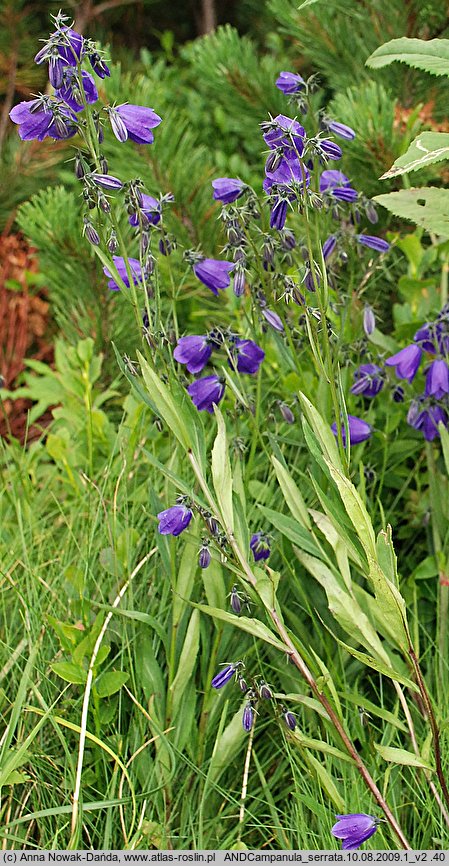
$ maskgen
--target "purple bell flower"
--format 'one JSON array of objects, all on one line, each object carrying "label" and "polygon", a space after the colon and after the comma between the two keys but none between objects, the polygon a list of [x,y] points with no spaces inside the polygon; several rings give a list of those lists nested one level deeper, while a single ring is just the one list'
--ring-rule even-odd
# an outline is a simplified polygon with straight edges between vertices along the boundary
[{"label": "purple bell flower", "polygon": [[[113,256],[113,261],[118,272],[122,280],[127,287],[129,287],[129,280],[124,258],[122,257]],[[129,258],[128,260],[130,269],[133,276],[134,285],[142,281],[142,272],[140,263],[137,259]],[[103,271],[106,276],[110,278],[108,284],[108,288],[113,291],[119,291],[121,287],[116,283],[114,278],[110,271],[107,267],[103,267]]]},{"label": "purple bell flower", "polygon": [[378,823],[377,819],[364,813],[356,813],[345,815],[336,815],[337,823],[333,826],[331,831],[334,836],[342,841],[342,848],[345,850],[355,850],[375,833],[377,829]]},{"label": "purple bell flower", "polygon": [[349,178],[340,171],[333,169],[327,169],[321,173],[319,184],[320,192],[329,194],[338,200],[352,202],[356,200],[358,196],[357,192],[350,184]]},{"label": "purple bell flower", "polygon": [[159,526],[158,530],[161,535],[172,535],[175,537],[179,536],[188,526],[192,518],[193,514],[191,509],[184,505],[178,504],[158,513]]},{"label": "purple bell flower", "polygon": [[[57,97],[65,102],[73,111],[77,112],[82,111],[84,107],[80,92],[80,88],[75,70],[68,67],[63,76],[62,86],[54,93]],[[88,72],[82,71],[82,84],[87,104],[94,104],[98,99],[98,92],[93,78]]]},{"label": "purple bell flower", "polygon": [[242,723],[243,727],[246,732],[250,732],[253,726],[255,715],[254,707],[250,701],[245,704],[242,719]]},{"label": "purple bell flower", "polygon": [[425,395],[428,397],[432,396],[438,399],[440,399],[449,393],[449,369],[445,360],[436,360],[432,362],[427,371],[426,376]]},{"label": "purple bell flower", "polygon": [[253,554],[255,561],[265,560],[269,558],[271,550],[267,536],[263,532],[258,532],[253,534],[250,541],[250,548]]},{"label": "purple bell flower", "polygon": [[92,181],[98,186],[109,191],[115,191],[123,188],[123,184],[121,180],[111,175],[92,173],[91,176]]},{"label": "purple bell flower", "polygon": [[420,344],[424,351],[435,354],[439,345],[439,338],[441,331],[441,325],[433,322],[425,325],[418,329],[413,338],[415,342]]},{"label": "purple bell flower", "polygon": [[352,140],[357,136],[353,129],[346,125],[342,123],[336,121],[330,120],[325,121],[325,126],[328,130],[332,132],[341,138],[348,141]]},{"label": "purple bell flower", "polygon": [[189,372],[195,374],[201,372],[208,362],[212,353],[212,347],[206,336],[193,335],[180,338],[174,351],[173,356],[178,363],[185,364]]},{"label": "purple bell flower", "polygon": [[[142,203],[141,210],[150,225],[157,225],[161,219],[161,206],[160,201],[149,195],[142,194]],[[139,218],[137,214],[132,214],[129,218],[129,224],[135,227],[139,225]]]},{"label": "purple bell flower", "polygon": [[239,669],[244,668],[243,662],[238,662],[229,664],[223,666],[223,670],[216,674],[214,678],[212,679],[211,684],[213,688],[218,689],[222,688],[224,686],[231,680],[233,676]]},{"label": "purple bell flower", "polygon": [[[371,436],[372,430],[371,426],[366,422],[352,415],[348,415],[348,423],[350,444],[353,445],[358,444],[366,440]],[[341,428],[343,444],[346,446],[346,432],[343,424]],[[337,426],[335,422],[331,426],[332,431],[336,437],[337,435]]]},{"label": "purple bell flower", "polygon": [[121,142],[125,142],[128,138],[133,141],[139,144],[151,144],[154,140],[152,129],[161,123],[162,118],[153,111],[153,109],[141,106],[124,103],[114,108],[110,107],[107,109],[109,114],[112,130],[116,138]]},{"label": "purple bell flower", "polygon": [[244,192],[246,185],[241,180],[227,177],[223,177],[212,180],[213,194],[213,199],[219,201],[223,204],[230,204],[239,198]]},{"label": "purple bell flower", "polygon": [[296,94],[305,88],[305,80],[298,74],[286,71],[282,71],[279,75],[275,83],[276,87],[283,93],[286,95]]},{"label": "purple bell flower", "polygon": [[363,318],[363,328],[365,333],[368,337],[372,334],[374,330],[376,325],[376,321],[374,312],[372,308],[367,304],[364,309]]},{"label": "purple bell flower", "polygon": [[449,420],[447,413],[443,408],[437,405],[432,405],[418,413],[409,411],[407,418],[408,423],[416,429],[421,430],[424,436],[427,441],[432,441],[439,436],[438,424],[443,423],[447,428]]},{"label": "purple bell flower", "polygon": [[335,235],[330,235],[324,242],[322,248],[323,253],[323,257],[325,261],[331,256],[335,249],[337,243],[337,239]]},{"label": "purple bell flower", "polygon": [[352,394],[359,395],[369,398],[375,397],[381,390],[384,384],[384,379],[381,373],[381,368],[374,364],[363,364],[354,372],[354,383],[350,390]]},{"label": "purple bell flower", "polygon": [[303,151],[304,147],[305,129],[298,121],[281,114],[275,117],[272,122],[268,123],[269,128],[263,137],[265,142],[271,150],[279,147],[293,149],[296,155],[301,155]]},{"label": "purple bell flower", "polygon": [[211,554],[208,545],[203,545],[200,549],[198,559],[198,563],[201,569],[206,569],[210,565],[211,559]]},{"label": "purple bell flower", "polygon": [[225,261],[205,258],[193,265],[193,270],[197,278],[218,297],[219,290],[227,288],[230,284],[230,273],[236,264]]},{"label": "purple bell flower", "polygon": [[106,77],[110,77],[110,69],[97,51],[89,55],[89,60],[93,71],[102,79]]},{"label": "purple bell flower", "polygon": [[55,89],[61,87],[64,71],[69,67],[76,67],[78,62],[82,59],[84,52],[84,40],[82,35],[68,27],[62,26],[59,30],[52,34],[49,38],[47,45],[37,53],[34,59],[35,63],[39,65],[45,61],[49,61],[49,78],[50,82]]},{"label": "purple bell flower", "polygon": [[360,234],[356,235],[356,239],[360,244],[373,250],[380,253],[385,253],[390,249],[390,245],[388,242],[381,238],[374,236]]},{"label": "purple bell flower", "polygon": [[281,231],[285,225],[287,214],[287,200],[284,198],[276,197],[270,213],[270,227]]},{"label": "purple bell flower", "polygon": [[[13,107],[9,114],[11,120],[19,126],[18,133],[22,140],[37,140],[42,141],[48,136],[58,140],[68,138],[74,135],[77,130],[71,110],[51,101],[49,97],[39,97],[29,101],[24,101]],[[60,123],[56,120],[60,117]]]},{"label": "purple bell flower", "polygon": [[213,375],[201,378],[192,383],[188,386],[187,390],[199,412],[203,410],[212,414],[214,410],[214,404],[218,405],[225,393],[225,383],[216,375]]},{"label": "purple bell flower", "polygon": [[296,717],[294,713],[284,708],[283,712],[283,716],[285,723],[290,730],[294,731],[296,727]]},{"label": "purple bell flower", "polygon": [[398,352],[393,356],[385,360],[385,365],[395,367],[397,378],[406,379],[410,382],[414,379],[420,364],[423,352],[421,348],[415,344],[411,344]]},{"label": "purple bell flower", "polygon": [[[257,373],[260,366],[266,354],[255,342],[248,339],[236,339],[231,353],[233,356],[237,355],[237,362],[236,367],[239,372],[251,374]],[[234,361],[230,362],[230,366],[234,368]]]},{"label": "purple bell flower", "polygon": [[319,150],[329,159],[334,160],[339,160],[343,154],[342,150],[339,145],[332,141],[325,139],[321,139],[318,143]]},{"label": "purple bell flower", "polygon": [[266,308],[262,308],[261,312],[263,316],[270,325],[277,331],[282,333],[284,330],[284,326],[278,314],[275,312]]},{"label": "purple bell flower", "polygon": [[296,156],[292,158],[288,158],[284,156],[274,171],[266,171],[266,180],[263,185],[265,191],[269,192],[274,183],[278,186],[290,186],[293,184],[299,184],[303,187],[308,187],[310,183],[310,174],[308,170]]}]

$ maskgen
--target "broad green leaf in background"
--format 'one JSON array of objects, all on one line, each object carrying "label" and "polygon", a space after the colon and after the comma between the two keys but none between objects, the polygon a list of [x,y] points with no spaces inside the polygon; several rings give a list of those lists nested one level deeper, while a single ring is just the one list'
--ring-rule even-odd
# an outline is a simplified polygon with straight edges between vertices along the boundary
[{"label": "broad green leaf in background", "polygon": [[399,176],[426,166],[449,158],[449,133],[429,132],[423,132],[410,144],[406,153],[396,159],[392,167],[380,177],[385,179]]},{"label": "broad green leaf in background", "polygon": [[50,666],[54,673],[55,673],[67,682],[74,684],[85,684],[87,675],[86,671],[79,665],[69,662],[55,662]]},{"label": "broad green leaf in background", "polygon": [[233,533],[234,526],[232,496],[232,478],[225,423],[221,412],[215,405],[215,412],[218,430],[212,451],[212,475],[214,487],[225,528],[227,533]]},{"label": "broad green leaf in background", "polygon": [[129,677],[128,673],[121,671],[111,671],[103,673],[99,676],[95,683],[95,686],[98,697],[103,698],[110,696],[118,692],[123,685],[128,681]]},{"label": "broad green leaf in background", "polygon": [[449,238],[449,190],[432,187],[412,188],[375,196],[373,200],[384,207],[396,216],[409,220],[429,232]]},{"label": "broad green leaf in background", "polygon": [[449,76],[449,40],[443,39],[422,40],[414,38],[401,37],[390,41],[380,46],[374,51],[366,61],[366,65],[372,68],[381,68],[395,61],[404,63],[414,68],[423,70],[432,74]]}]

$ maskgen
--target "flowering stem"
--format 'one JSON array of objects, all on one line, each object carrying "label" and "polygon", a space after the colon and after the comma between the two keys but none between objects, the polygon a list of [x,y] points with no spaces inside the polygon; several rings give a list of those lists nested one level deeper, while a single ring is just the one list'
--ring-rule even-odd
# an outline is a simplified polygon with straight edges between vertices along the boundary
[{"label": "flowering stem", "polygon": [[252,751],[255,728],[255,716],[254,716],[249,735],[244,767],[243,775],[241,799],[239,814],[239,820],[238,835],[237,842],[241,842],[244,827],[245,805],[247,790],[249,773],[249,769]]},{"label": "flowering stem", "polygon": [[442,768],[440,739],[438,726],[424,679],[420,667],[417,657],[411,644],[409,647],[409,655],[411,659],[420,691],[428,717],[433,737],[436,771],[446,803],[449,807],[449,792]]},{"label": "flowering stem", "polygon": [[439,687],[443,687],[443,676],[446,662],[448,637],[447,622],[449,611],[449,579],[441,570],[441,558],[443,547],[437,521],[440,505],[435,487],[436,469],[432,445],[430,442],[426,442],[426,452],[429,480],[429,490],[431,506],[431,520],[434,555],[436,559],[439,577],[439,588],[437,637],[439,653]]}]

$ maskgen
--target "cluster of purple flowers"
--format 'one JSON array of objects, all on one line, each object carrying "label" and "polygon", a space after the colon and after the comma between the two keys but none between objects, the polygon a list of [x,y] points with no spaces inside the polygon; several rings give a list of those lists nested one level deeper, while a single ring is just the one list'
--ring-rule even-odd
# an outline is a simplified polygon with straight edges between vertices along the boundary
[{"label": "cluster of purple flowers", "polygon": [[[109,68],[91,40],[87,39],[67,25],[65,16],[60,13],[54,17],[55,30],[35,57],[36,64],[48,63],[49,82],[54,89],[52,95],[42,94],[31,100],[21,102],[10,111],[10,119],[19,125],[19,136],[24,140],[36,139],[40,141],[47,137],[65,139],[84,131],[76,116],[87,106],[98,102],[98,93],[95,80],[91,74],[80,67],[87,58],[92,70],[100,79],[110,76]],[[152,109],[125,103],[115,107],[107,107],[113,133],[121,141],[132,140],[140,144],[151,143],[154,139],[152,129],[160,123],[161,119]],[[99,126],[98,134],[100,143],[104,132]]]},{"label": "cluster of purple flowers", "polygon": [[[249,339],[242,339],[234,334],[222,332],[216,329],[205,335],[191,335],[180,338],[174,351],[174,359],[185,366],[189,372],[195,374],[201,372],[210,360],[213,350],[223,347],[227,349],[229,366],[241,373],[250,374],[256,374],[265,356],[264,351],[253,341]],[[187,390],[198,410],[204,410],[210,413],[214,412],[214,405],[218,405],[225,393],[225,379],[215,374],[198,379],[188,386]]]},{"label": "cluster of purple flowers", "polygon": [[[351,393],[370,399],[376,397],[385,385],[387,369],[394,369],[397,379],[412,383],[417,375],[422,361],[426,354],[434,357],[425,368],[425,382],[424,393],[412,398],[407,417],[408,424],[421,431],[427,441],[432,441],[440,435],[438,425],[449,426],[449,306],[445,306],[434,321],[425,323],[414,335],[413,342],[392,356],[384,359],[381,365],[372,363],[362,364],[355,372]],[[364,424],[367,434],[363,438],[367,439],[371,432],[366,422],[350,417],[351,442],[362,441],[363,429]],[[373,312],[369,308],[364,317],[365,330],[369,335],[374,328]],[[403,387],[395,386],[392,398],[397,402],[402,402],[405,396]]]},{"label": "cluster of purple flowers", "polygon": [[[221,664],[222,670],[214,676],[211,682],[212,687],[218,690],[222,688],[233,678],[238,685],[240,690],[246,697],[242,718],[242,724],[245,731],[250,732],[254,725],[257,708],[260,700],[274,702],[274,695],[272,690],[265,680],[259,677],[253,678],[250,687],[242,672],[246,668],[243,661]],[[291,731],[295,730],[297,724],[295,714],[281,704],[280,712],[285,724]]]}]

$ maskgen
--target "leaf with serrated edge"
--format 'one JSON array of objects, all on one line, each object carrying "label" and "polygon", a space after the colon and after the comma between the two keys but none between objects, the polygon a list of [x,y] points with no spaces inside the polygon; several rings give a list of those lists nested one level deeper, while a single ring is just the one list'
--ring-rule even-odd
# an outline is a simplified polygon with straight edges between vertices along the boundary
[{"label": "leaf with serrated edge", "polygon": [[427,132],[423,132],[410,144],[406,153],[402,155],[396,160],[391,168],[381,176],[381,179],[385,179],[399,176],[449,158],[449,133]]},{"label": "leaf with serrated edge", "polygon": [[401,37],[389,41],[375,50],[366,61],[366,65],[372,68],[381,68],[395,61],[402,62],[414,68],[420,69],[435,75],[444,75],[449,76],[449,40],[443,39],[422,40],[415,38]]},{"label": "leaf with serrated edge", "polygon": [[384,207],[396,216],[409,220],[427,231],[445,237],[449,237],[449,190],[431,187],[405,189],[387,194],[375,196],[373,200]]}]

